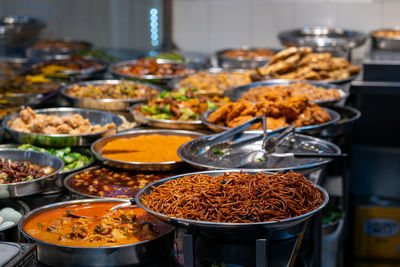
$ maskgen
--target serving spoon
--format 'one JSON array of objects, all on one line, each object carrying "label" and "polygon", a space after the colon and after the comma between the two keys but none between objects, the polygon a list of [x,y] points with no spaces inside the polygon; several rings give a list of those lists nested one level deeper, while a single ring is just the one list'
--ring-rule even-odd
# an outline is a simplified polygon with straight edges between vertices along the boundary
[{"label": "serving spoon", "polygon": [[[131,199],[127,202],[125,202],[117,205],[109,209],[110,211],[114,211],[118,209],[126,206],[135,205],[135,200],[133,199]],[[69,216],[75,218],[93,219],[93,217],[86,216],[74,214],[71,210],[67,210],[65,211],[68,217]]]}]

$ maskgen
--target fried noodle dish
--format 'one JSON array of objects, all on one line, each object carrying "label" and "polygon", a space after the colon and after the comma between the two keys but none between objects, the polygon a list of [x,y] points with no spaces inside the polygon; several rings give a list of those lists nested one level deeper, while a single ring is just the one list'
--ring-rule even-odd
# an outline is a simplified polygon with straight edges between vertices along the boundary
[{"label": "fried noodle dish", "polygon": [[168,181],[161,185],[156,187],[148,194],[141,197],[143,205],[156,212],[172,217],[201,221],[232,223],[245,223],[277,221],[295,217],[311,212],[321,206],[324,201],[324,194],[301,174],[292,172],[285,173],[267,174],[262,173],[252,174],[239,172],[237,173],[225,173],[224,175],[212,176],[204,174],[195,174]]}]

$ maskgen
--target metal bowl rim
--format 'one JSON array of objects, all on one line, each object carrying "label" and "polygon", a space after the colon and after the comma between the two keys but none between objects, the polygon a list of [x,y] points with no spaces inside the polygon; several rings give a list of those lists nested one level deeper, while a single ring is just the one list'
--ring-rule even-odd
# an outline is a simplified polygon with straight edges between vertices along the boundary
[{"label": "metal bowl rim", "polygon": [[[64,162],[60,159],[59,158],[47,153],[37,151],[9,148],[0,148],[0,152],[5,151],[20,151],[25,153],[26,152],[33,152],[33,154],[38,153],[45,155],[51,159],[53,161],[57,161],[61,162],[61,167],[53,172],[47,175],[43,176],[39,178],[28,181],[17,182],[17,183],[0,184],[0,188],[2,187],[15,186],[23,184],[25,185],[39,181],[45,180],[60,173],[64,166]],[[29,162],[31,161],[27,160],[25,160]],[[52,166],[47,166],[50,167]]]},{"label": "metal bowl rim", "polygon": [[[327,204],[329,200],[329,196],[326,190],[322,186],[314,184],[312,185],[319,189],[324,196],[324,200],[322,204],[317,208],[307,213],[294,217],[277,221],[273,221],[250,223],[229,223],[217,222],[199,221],[179,218],[177,217],[170,217],[164,214],[159,213],[149,209],[143,205],[140,199],[146,189],[156,186],[161,185],[170,180],[180,178],[186,176],[200,174],[220,174],[236,172],[240,172],[240,170],[228,169],[218,170],[195,172],[177,175],[160,180],[147,185],[140,190],[136,195],[135,199],[138,206],[151,214],[156,217],[161,217],[168,221],[172,220],[176,221],[180,224],[184,223],[188,223],[191,225],[201,225],[205,227],[210,227],[214,226],[219,227],[247,227],[264,226],[268,226],[275,225],[281,223],[289,222],[306,218],[318,212]],[[261,172],[269,174],[273,174],[272,172],[268,172],[258,169],[259,170],[244,171],[250,174],[255,174]]]},{"label": "metal bowl rim", "polygon": [[383,28],[375,30],[374,30],[369,33],[370,37],[377,40],[389,40],[400,41],[400,36],[398,37],[393,38],[389,37],[380,37],[374,36],[374,34],[380,31],[396,31],[400,32],[400,28]]},{"label": "metal bowl rim", "polygon": [[204,134],[197,132],[185,130],[161,129],[134,129],[136,130],[131,130],[118,133],[114,135],[101,138],[92,143],[90,147],[92,152],[95,156],[97,158],[101,161],[108,161],[120,164],[126,164],[139,166],[142,165],[155,165],[160,166],[180,163],[185,161],[178,161],[156,162],[133,162],[116,160],[105,157],[98,152],[94,150],[95,145],[105,140],[118,137],[131,135],[132,134],[156,134],[171,133],[177,135],[184,135],[182,136],[193,135],[199,137],[205,136]]},{"label": "metal bowl rim", "polygon": [[[280,49],[271,48],[267,47],[245,46],[240,46],[242,47],[234,48],[229,48],[218,50],[215,53],[217,57],[219,57],[224,60],[242,62],[260,62],[269,61]],[[274,53],[273,55],[265,57],[259,57],[248,59],[241,57],[229,57],[223,56],[223,53],[233,50],[237,50],[242,49],[240,50],[250,51],[256,49],[268,49]]]},{"label": "metal bowl rim", "polygon": [[[84,137],[101,135],[113,129],[109,129],[93,133],[77,135],[61,134],[49,134],[29,133],[20,131],[10,128],[7,124],[7,122],[20,116],[18,114],[10,114],[3,119],[2,124],[5,129],[10,132],[16,132],[21,134],[28,135],[48,137]],[[115,127],[116,131],[121,124],[122,124],[122,120],[116,115],[112,113],[100,110],[88,109],[79,108],[65,107],[56,107],[56,108],[34,109],[35,113],[39,113],[40,114],[48,112],[80,112],[78,111],[84,112],[84,111],[92,113],[100,113],[104,115],[106,113],[110,115],[115,120],[120,123]]]},{"label": "metal bowl rim", "polygon": [[[339,113],[331,109],[324,107],[320,107],[329,113],[329,115],[333,118],[329,121],[324,123],[319,124],[300,127],[296,127],[294,131],[299,132],[310,130],[318,129],[336,123],[340,118],[341,117]],[[224,126],[222,126],[208,122],[207,120],[211,112],[215,111],[215,109],[213,110],[207,111],[201,114],[200,118],[204,125],[211,129],[211,128],[215,128],[219,129],[223,131],[231,129],[231,128]],[[282,127],[282,128],[266,131],[269,133],[273,133],[278,132],[282,130],[287,127]],[[249,130],[247,131],[256,132],[262,132],[262,130]]]},{"label": "metal bowl rim", "polygon": [[[125,203],[123,202],[129,203],[129,198],[128,200],[104,199],[81,199],[77,200],[73,200],[54,203],[39,207],[30,211],[21,218],[18,224],[19,231],[26,237],[38,243],[49,245],[61,248],[76,249],[94,250],[101,249],[116,249],[145,244],[168,234],[175,230],[175,227],[169,225],[170,229],[161,235],[156,238],[150,240],[146,240],[134,243],[129,244],[112,246],[92,247],[86,247],[66,246],[52,243],[41,240],[33,237],[26,232],[25,231],[22,225],[28,217],[33,216],[38,212],[48,210],[54,209],[58,207],[70,205],[83,203],[104,202],[120,202]],[[137,205],[139,208],[142,208]]]}]

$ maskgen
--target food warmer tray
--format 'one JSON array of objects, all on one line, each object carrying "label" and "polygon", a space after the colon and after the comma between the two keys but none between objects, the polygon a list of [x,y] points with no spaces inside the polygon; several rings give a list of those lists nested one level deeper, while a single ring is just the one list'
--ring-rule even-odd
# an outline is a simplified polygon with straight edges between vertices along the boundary
[{"label": "food warmer tray", "polygon": [[151,130],[133,130],[119,133],[115,135],[102,138],[94,142],[91,146],[91,150],[95,157],[104,164],[113,167],[121,168],[127,170],[154,171],[164,171],[175,170],[181,168],[187,167],[186,163],[182,161],[156,162],[149,163],[143,162],[133,162],[121,161],[107,158],[101,155],[100,152],[106,143],[112,140],[122,138],[129,138],[144,135],[156,134],[165,135],[174,135],[187,136],[191,137],[196,138],[204,136],[204,134],[189,131],[179,130],[153,129]]},{"label": "food warmer tray", "polygon": [[348,90],[349,92],[349,86],[345,85],[339,85],[326,83],[307,81],[301,81],[289,80],[277,79],[275,80],[270,80],[252,83],[247,85],[244,85],[225,90],[223,94],[232,100],[232,101],[236,101],[240,99],[244,93],[248,91],[252,88],[260,86],[265,86],[270,87],[278,85],[286,85],[298,83],[304,83],[311,84],[317,87],[322,87],[326,89],[333,88],[337,89],[342,97],[332,100],[325,100],[309,101],[315,103],[319,105],[326,106],[330,106],[335,104],[341,101],[346,99],[349,95]]},{"label": "food warmer tray", "polygon": [[[105,98],[97,99],[89,97],[82,97],[82,98],[71,96],[66,93],[70,88],[76,85],[83,86],[91,85],[95,86],[105,84],[120,84],[122,81],[120,80],[97,80],[95,81],[89,81],[71,84],[62,88],[61,91],[61,95],[67,99],[72,102],[73,106],[80,108],[95,109],[111,111],[122,111],[129,110],[130,105],[135,103],[142,102],[146,100],[146,98],[120,99],[110,99]],[[151,84],[139,83],[150,87],[156,91],[161,92],[162,90],[161,88]],[[140,82],[123,81],[125,83],[137,84]]]},{"label": "food warmer tray", "polygon": [[80,114],[83,117],[89,119],[90,123],[104,125],[110,123],[115,123],[116,128],[89,134],[78,135],[56,134],[45,134],[27,133],[11,129],[7,124],[9,121],[14,120],[20,115],[18,114],[8,115],[3,121],[2,124],[5,130],[10,134],[13,139],[19,143],[29,143],[34,145],[43,146],[65,147],[66,146],[88,146],[101,137],[107,136],[115,133],[117,128],[122,124],[122,120],[117,115],[104,111],[85,109],[60,107],[62,108],[53,108],[34,110],[37,114],[64,116],[76,114]]},{"label": "food warmer tray", "polygon": [[[328,126],[333,124],[339,120],[341,115],[337,112],[331,109],[325,108],[323,107],[324,110],[327,111],[332,118],[333,119],[329,121],[321,124],[299,127],[295,128],[295,131],[299,133],[311,134],[312,135],[318,134],[321,130]],[[212,110],[201,114],[200,118],[204,125],[205,125],[213,131],[216,132],[221,132],[230,129],[230,128],[223,126],[222,126],[208,122],[208,118],[211,113],[216,110]],[[273,130],[268,130],[268,133],[274,133],[279,132],[286,128],[286,127],[282,128]],[[249,130],[249,132],[256,132],[260,133],[262,131],[260,130]],[[267,120],[267,124],[268,126],[268,122]]]},{"label": "food warmer tray", "polygon": [[135,111],[136,108],[142,104],[135,104],[137,105],[133,105],[130,109],[130,114],[133,116],[134,120],[142,124],[153,127],[158,128],[174,129],[195,130],[204,130],[205,128],[201,120],[186,121],[170,120],[166,120],[150,118],[136,112]]},{"label": "food warmer tray", "polygon": [[[209,147],[208,142],[213,135],[206,136],[190,141],[183,145],[178,150],[178,155],[185,161],[195,167],[203,169],[241,169],[256,170],[261,169],[265,171],[287,171],[292,170],[304,173],[310,173],[316,170],[323,168],[332,161],[332,158],[297,158],[293,156],[275,156],[274,153],[280,154],[298,152],[325,153],[341,153],[340,148],[332,143],[312,136],[297,134],[287,136],[284,140],[283,143],[276,147],[276,151],[272,154],[267,154],[262,148],[263,140],[258,141],[241,146],[221,157],[217,155],[210,157],[208,150]],[[258,136],[259,133],[248,131],[235,138],[235,142]]]}]

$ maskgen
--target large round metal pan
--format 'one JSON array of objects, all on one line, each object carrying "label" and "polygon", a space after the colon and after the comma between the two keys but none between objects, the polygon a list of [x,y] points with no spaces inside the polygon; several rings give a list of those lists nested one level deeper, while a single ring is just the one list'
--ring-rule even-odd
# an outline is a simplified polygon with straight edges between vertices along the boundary
[{"label": "large round metal pan", "polygon": [[[234,169],[238,170],[243,169],[249,170],[278,171],[287,171],[292,170],[301,172],[307,174],[319,169],[323,168],[333,160],[330,158],[297,158],[293,156],[281,157],[266,153],[262,148],[263,140],[256,141],[237,148],[221,158],[210,156],[208,152],[208,144],[213,135],[209,135],[187,142],[178,149],[178,154],[184,161],[197,168],[204,169]],[[275,152],[279,154],[298,152],[317,153],[341,153],[340,148],[334,144],[325,140],[306,135],[296,134],[293,136],[289,136],[284,139],[283,143],[275,148]],[[234,139],[236,142],[257,136],[260,134],[253,131],[249,131]],[[273,133],[271,136],[277,135]]]},{"label": "large round metal pan", "polygon": [[0,149],[0,157],[6,160],[10,159],[12,161],[26,161],[36,165],[45,167],[50,166],[55,172],[33,180],[7,184],[0,184],[0,198],[14,198],[32,195],[41,192],[56,179],[60,172],[63,168],[64,164],[61,159],[58,158],[49,154],[35,151],[24,150],[14,149]]},{"label": "large round metal pan", "polygon": [[[321,124],[299,127],[295,128],[296,133],[316,134],[326,127],[337,122],[340,118],[340,114],[332,109],[324,108],[323,109],[328,112],[332,119],[332,120],[329,121]],[[200,114],[200,118],[204,125],[205,125],[210,129],[215,132],[221,132],[230,129],[230,128],[223,126],[222,126],[208,122],[208,118],[210,115],[214,110],[213,110]],[[281,129],[269,130],[268,129],[268,133],[273,133],[282,131],[285,128],[279,128]],[[248,131],[257,132],[261,132],[261,130],[250,130]],[[267,120],[267,124],[268,126],[268,122]]]},{"label": "large round metal pan", "polygon": [[85,200],[76,200],[52,204],[41,207],[31,211],[20,220],[19,225],[19,229],[25,237],[37,243],[37,256],[39,261],[50,266],[91,266],[95,267],[108,266],[123,266],[145,264],[159,259],[168,255],[173,247],[174,239],[174,228],[161,222],[156,225],[161,235],[155,239],[124,245],[105,247],[78,247],[58,245],[37,239],[31,236],[24,230],[24,226],[29,219],[50,210],[72,205],[76,205],[90,203],[114,202],[117,204],[127,202],[123,200],[113,200],[87,199]]},{"label": "large round metal pan", "polygon": [[[81,86],[86,86],[91,85],[96,86],[105,84],[114,85],[124,83],[135,84],[139,84],[139,82],[128,81],[114,80],[98,80],[94,81],[89,81],[71,84],[62,88],[61,93],[65,98],[72,102],[73,106],[80,108],[97,109],[101,110],[114,111],[122,111],[129,110],[130,105],[136,103],[141,102],[146,100],[146,98],[120,99],[105,98],[97,99],[89,97],[84,97],[80,98],[78,97],[70,96],[67,92],[70,88],[76,85]],[[154,85],[148,84],[143,84],[161,93],[162,89]]]},{"label": "large round metal pan", "polygon": [[363,45],[367,39],[367,35],[363,33],[352,30],[337,28],[331,28],[320,26],[312,26],[297,29],[284,31],[279,33],[278,37],[283,45],[288,46],[300,46],[323,47],[331,47],[338,48],[351,49]]},{"label": "large round metal pan", "polygon": [[[149,209],[142,203],[142,196],[148,194],[156,187],[161,185],[170,180],[176,179],[184,176],[196,174],[205,174],[213,176],[222,175],[228,172],[240,172],[237,170],[218,170],[214,171],[210,171],[191,173],[179,175],[164,179],[150,184],[139,191],[135,198],[137,205],[161,220],[170,224],[186,228],[193,226],[205,229],[228,231],[233,230],[243,230],[255,228],[265,228],[269,230],[279,230],[295,226],[308,219],[323,208],[328,202],[329,198],[328,194],[322,187],[315,185],[324,195],[324,202],[314,210],[308,213],[295,217],[278,221],[261,222],[253,223],[226,223],[191,220],[167,216]],[[252,171],[246,171],[247,173],[254,174],[259,172],[261,170],[256,170]]]},{"label": "large round metal pan", "polygon": [[[272,56],[266,57],[259,57],[251,59],[249,59],[241,57],[228,57],[224,56],[224,52],[225,53],[232,50],[241,49],[246,51],[250,51],[256,49],[256,47],[250,47],[244,46],[246,47],[225,49],[217,51],[215,55],[218,63],[218,66],[224,69],[254,69],[262,66],[269,62]],[[272,49],[266,48],[276,53],[280,50],[278,49]]]},{"label": "large round metal pan", "polygon": [[349,90],[345,86],[341,86],[333,84],[316,82],[306,81],[284,80],[278,79],[276,80],[270,80],[252,83],[251,84],[235,87],[224,91],[224,95],[231,99],[232,101],[236,101],[240,99],[244,93],[255,87],[263,86],[270,87],[280,85],[286,85],[298,83],[304,83],[311,84],[316,87],[321,87],[327,89],[333,88],[338,90],[339,94],[340,94],[340,98],[335,99],[331,100],[323,100],[309,101],[315,103],[319,105],[325,106],[329,106],[337,103],[347,98],[350,95],[346,92]]},{"label": "large round metal pan", "polygon": [[47,109],[33,110],[38,114],[64,116],[76,114],[79,114],[83,117],[89,120],[91,124],[97,124],[104,125],[110,123],[115,123],[116,128],[89,134],[78,135],[56,134],[45,134],[27,133],[15,130],[8,127],[7,123],[17,118],[19,114],[8,115],[3,121],[3,126],[13,139],[20,143],[28,143],[40,146],[53,146],[57,147],[74,146],[88,146],[101,137],[108,136],[116,133],[118,127],[122,124],[122,120],[116,115],[104,111],[74,108],[51,108]]},{"label": "large round metal pan", "polygon": [[353,129],[356,122],[361,116],[361,112],[358,110],[352,107],[348,106],[332,106],[334,107],[330,107],[341,115],[341,119],[321,131],[319,136],[323,138],[330,138],[342,135],[349,134],[352,130]]},{"label": "large round metal pan", "polygon": [[394,28],[390,29],[388,28],[384,28],[386,29],[382,29],[376,30],[371,32],[370,35],[372,42],[372,47],[376,49],[383,50],[394,50],[392,51],[400,50],[400,35],[397,37],[380,37],[376,36],[377,33],[381,31],[394,31],[399,32],[400,30],[399,28]]},{"label": "large round metal pan", "polygon": [[159,119],[149,118],[135,111],[135,109],[141,105],[142,104],[135,104],[137,105],[133,105],[130,109],[130,112],[134,119],[136,121],[142,124],[157,128],[175,129],[196,130],[200,130],[205,128],[201,120],[186,121],[170,120],[165,120]]},{"label": "large round metal pan", "polygon": [[[189,75],[170,75],[166,76],[148,75],[138,75],[124,74],[118,71],[119,68],[127,66],[133,64],[137,62],[137,60],[130,60],[128,61],[124,61],[112,64],[109,69],[112,75],[120,79],[122,78],[125,79],[138,80],[144,82],[148,82],[160,84],[169,84],[174,80],[178,80]],[[178,63],[173,61],[167,60],[156,60],[160,64],[166,63],[184,66],[187,69],[195,69],[194,65],[187,63]]]},{"label": "large round metal pan", "polygon": [[51,40],[47,39],[46,41],[53,41],[61,43],[70,43],[79,46],[71,47],[66,47],[68,46],[62,47],[54,47],[49,44],[48,46],[38,47],[35,45],[28,47],[26,53],[28,57],[33,58],[43,58],[51,56],[62,55],[70,55],[75,53],[81,50],[90,49],[93,45],[90,43],[86,41],[78,40],[72,40],[67,38],[63,38],[61,39],[55,39]]},{"label": "large round metal pan", "polygon": [[179,169],[189,165],[182,161],[156,162],[135,162],[121,161],[107,158],[101,155],[101,151],[105,144],[113,140],[123,138],[129,138],[144,135],[158,134],[163,135],[174,135],[185,136],[197,138],[205,135],[203,134],[189,131],[179,130],[163,130],[156,129],[152,130],[135,130],[123,132],[112,136],[102,138],[98,140],[91,145],[91,150],[95,157],[106,165],[123,169],[130,170],[153,171],[165,171]]}]

